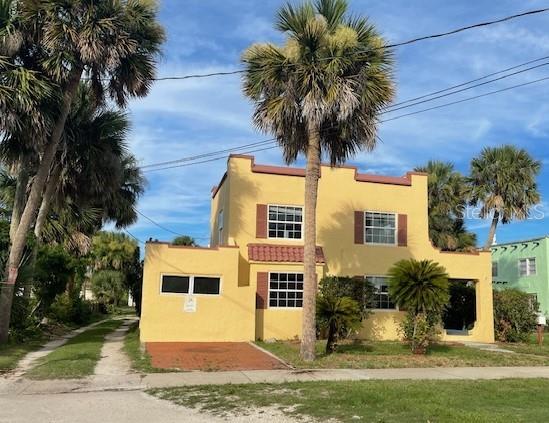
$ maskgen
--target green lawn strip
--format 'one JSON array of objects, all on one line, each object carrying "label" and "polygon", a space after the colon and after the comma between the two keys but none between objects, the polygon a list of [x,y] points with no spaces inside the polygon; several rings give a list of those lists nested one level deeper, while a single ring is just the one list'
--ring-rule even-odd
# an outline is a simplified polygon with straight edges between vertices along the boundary
[{"label": "green lawn strip", "polygon": [[105,336],[117,328],[123,323],[123,319],[117,320],[109,320],[87,330],[71,339],[64,345],[56,349],[40,360],[30,371],[26,373],[26,376],[32,379],[53,379],[80,378],[93,374],[96,365],[100,358],[100,354],[104,341]]},{"label": "green lawn strip", "polygon": [[150,356],[144,351],[142,351],[139,336],[139,330],[138,323],[136,323],[131,326],[124,340],[124,350],[130,359],[134,370],[145,373],[164,372],[167,370],[152,367]]},{"label": "green lawn strip", "polygon": [[531,336],[528,343],[502,343],[499,345],[503,348],[509,349],[519,353],[532,355],[543,356],[549,357],[549,333],[545,333],[544,341],[542,345],[538,345],[536,335]]},{"label": "green lawn strip", "polygon": [[541,398],[549,398],[549,381],[540,379],[520,380],[515,379],[491,381],[399,381],[307,382],[297,383],[200,386],[149,390],[149,393],[159,398],[169,400],[179,405],[207,410],[215,414],[224,415],[232,413],[245,414],[250,407],[278,407],[287,414],[316,418],[322,420],[335,419],[341,421],[390,422],[477,422],[506,422],[538,422],[549,421],[549,408]]},{"label": "green lawn strip", "polygon": [[297,368],[399,368],[422,367],[455,367],[526,366],[542,366],[549,365],[549,354],[545,356],[528,353],[528,348],[513,354],[487,351],[483,351],[461,345],[455,345],[441,344],[432,346],[428,354],[424,356],[412,354],[407,345],[400,342],[385,341],[343,344],[339,346],[336,353],[326,356],[324,352],[325,341],[318,341],[317,346],[317,359],[313,362],[303,362],[299,356],[299,343],[292,341],[272,343],[256,342],[260,346],[266,349]]},{"label": "green lawn strip", "polygon": [[38,337],[40,338],[29,340],[23,343],[17,343],[2,345],[0,347],[0,374],[5,373],[16,368],[18,362],[28,353],[38,349],[47,341],[42,337]]}]

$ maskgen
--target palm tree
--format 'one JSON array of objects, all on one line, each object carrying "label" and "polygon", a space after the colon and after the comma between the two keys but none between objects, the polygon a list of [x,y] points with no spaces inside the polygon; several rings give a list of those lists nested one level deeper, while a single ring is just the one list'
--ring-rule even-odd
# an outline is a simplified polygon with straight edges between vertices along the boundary
[{"label": "palm tree", "polygon": [[317,302],[317,317],[320,328],[328,331],[325,354],[330,354],[334,352],[336,348],[338,337],[352,330],[356,330],[360,328],[362,322],[361,317],[361,311],[358,302],[351,298],[338,296],[333,293],[328,292],[319,296]]},{"label": "palm tree", "polygon": [[420,314],[436,313],[440,313],[449,300],[448,288],[448,275],[445,269],[437,263],[429,260],[421,260],[409,259],[396,262],[389,271],[389,294],[392,300],[399,306],[406,309],[410,313],[414,315]]},{"label": "palm tree", "polygon": [[245,69],[243,91],[255,104],[254,123],[261,131],[273,134],[282,148],[285,161],[289,164],[295,161],[300,153],[306,156],[304,236],[304,294],[301,351],[301,358],[309,361],[314,359],[316,334],[315,313],[316,282],[315,275],[316,206],[321,157],[326,156],[332,165],[340,164],[361,150],[372,150],[375,146],[379,112],[392,101],[394,93],[392,74],[392,54],[374,27],[366,19],[347,16],[347,2],[343,0],[318,0],[313,4],[306,2],[297,7],[287,4],[278,11],[276,28],[286,36],[285,45],[257,44],[250,46],[243,55]]},{"label": "palm tree", "polygon": [[476,244],[476,235],[465,230],[463,218],[467,202],[467,190],[466,179],[454,169],[454,165],[450,162],[430,161],[424,166],[416,167],[414,171],[428,173],[428,201],[429,235],[432,242],[438,249],[451,251],[473,249]]},{"label": "palm tree", "polygon": [[492,216],[492,220],[487,240],[485,244],[485,249],[489,248],[493,243],[498,223],[506,224],[515,219],[523,220],[528,217],[530,208],[541,201],[537,186],[536,180],[541,168],[541,163],[533,159],[526,150],[510,145],[506,145],[494,148],[487,147],[483,149],[480,155],[472,160],[469,180],[470,190],[470,201],[472,205],[480,206],[480,218]]},{"label": "palm tree", "polygon": [[[58,106],[43,139],[35,138],[40,147],[40,158],[10,250],[7,273],[7,283],[3,285],[0,301],[0,344],[7,340],[13,293],[27,235],[34,222],[64,130],[66,121],[83,74],[89,79],[97,100],[102,101],[109,96],[121,106],[126,105],[129,97],[146,95],[155,73],[155,61],[164,38],[163,30],[156,20],[156,4],[148,0],[131,0],[90,2],[86,0],[53,0],[45,2],[10,2],[10,22],[15,22],[24,40],[12,54],[15,59],[0,66],[10,71],[15,67],[15,71],[44,75],[57,87],[55,94],[58,99]],[[0,111],[9,110],[13,90],[0,88]],[[7,25],[2,21],[0,32],[2,44],[6,44]],[[2,130],[14,119],[3,119]],[[33,134],[40,134],[34,127]],[[1,86],[11,86],[2,82]],[[33,98],[25,93],[25,98]]]},{"label": "palm tree", "polygon": [[401,326],[405,338],[410,344],[412,351],[416,354],[424,354],[437,331],[437,325],[440,321],[442,312],[449,300],[449,288],[448,275],[444,267],[430,260],[420,260],[410,259],[396,262],[389,271],[389,294],[393,301],[400,307],[407,310],[408,314]]}]

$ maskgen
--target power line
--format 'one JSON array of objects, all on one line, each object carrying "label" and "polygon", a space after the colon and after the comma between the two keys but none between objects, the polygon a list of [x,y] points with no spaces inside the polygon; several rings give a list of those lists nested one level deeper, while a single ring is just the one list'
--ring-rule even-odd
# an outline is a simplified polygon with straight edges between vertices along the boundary
[{"label": "power line", "polygon": [[[152,169],[148,169],[143,172],[147,173],[157,171],[166,170],[175,168],[184,167],[197,164],[201,164],[225,159],[229,156],[225,155],[223,156],[209,159],[196,162],[187,163],[164,167]],[[242,152],[242,154],[248,154],[256,152],[264,151],[272,149],[278,147],[278,145],[273,145],[273,146]]]},{"label": "power line", "polygon": [[[353,55],[357,55],[371,52],[372,50],[387,49],[404,46],[427,40],[436,39],[452,35],[469,30],[488,26],[524,17],[547,12],[549,8],[544,8],[523,12],[497,19],[478,23],[458,28],[445,32],[418,37],[405,41],[386,45],[372,48],[372,49],[354,52]],[[230,71],[205,73],[203,74],[193,74],[178,76],[173,76],[153,78],[154,81],[181,80],[232,75],[245,73],[246,69],[237,69]],[[323,60],[329,60],[337,58],[336,56],[330,56],[320,59]],[[292,67],[297,64],[289,63],[284,66]]]},{"label": "power line", "polygon": [[507,91],[517,88],[526,86],[541,82],[549,79],[549,76],[524,83],[496,90],[482,94],[470,97],[456,101],[416,111],[396,116],[392,118],[386,119],[379,122],[382,123],[391,121],[405,117],[433,110],[438,109],[465,102],[484,97]]},{"label": "power line", "polygon": [[[388,122],[412,115],[423,113],[429,111],[447,107],[480,98],[511,90],[517,88],[526,86],[541,82],[549,79],[549,76],[524,83],[519,84],[501,89],[496,90],[482,94],[451,102],[420,110],[400,115],[380,121],[380,123]],[[166,167],[146,170],[145,172],[150,172],[170,169],[189,166],[199,164],[225,159],[229,156],[225,155],[224,156],[212,158],[207,160],[182,164]],[[278,145],[244,152],[242,153],[245,154],[272,149],[277,147]]]},{"label": "power line", "polygon": [[522,73],[545,66],[549,65],[549,61],[541,64],[524,69],[486,81],[482,82],[462,88],[436,96],[413,103],[406,105],[398,107],[392,107],[380,113],[381,114],[389,113],[411,107],[428,102],[430,102],[442,98],[478,87],[514,76],[518,74]]},{"label": "power line", "polygon": [[254,142],[255,143],[246,144],[226,149],[194,156],[185,157],[180,159],[169,161],[150,164],[142,166],[141,165],[141,169],[145,169],[150,167],[154,167],[174,164],[182,162],[190,161],[226,152],[236,151],[244,148],[257,146],[271,142],[276,140],[276,138],[272,138],[266,140]]},{"label": "power line", "polygon": [[[517,69],[530,64],[536,63],[542,60],[549,59],[549,55],[540,58],[532,60],[495,72],[455,85],[417,97],[399,102],[381,112],[381,114],[388,113],[422,104],[472,89],[481,86],[541,67],[547,66],[549,62],[544,63],[501,76],[497,78],[473,85],[469,84],[487,79],[487,78]],[[268,139],[225,149],[210,152],[169,161],[148,164],[140,167],[147,172],[155,170],[164,170],[180,166],[169,166],[181,163],[194,161],[198,159],[212,157],[227,152],[233,152],[250,147],[260,147],[274,144],[277,138]],[[226,156],[222,156],[214,159],[197,162],[196,164],[209,162],[226,158]],[[404,106],[400,105],[416,101],[414,103]],[[446,94],[435,96],[433,95],[444,93]],[[262,150],[253,150],[249,152],[261,151]],[[453,90],[461,87],[465,87],[458,90]]]},{"label": "power line", "polygon": [[[143,217],[156,226],[168,232],[178,236],[186,236],[185,234],[179,233],[172,230],[160,224],[137,209],[136,211],[139,215]],[[191,236],[192,238],[197,239],[209,239],[209,237],[201,237]]]},{"label": "power line", "polygon": [[391,107],[400,106],[400,105],[419,100],[439,94],[445,92],[468,85],[491,77],[497,75],[531,64],[544,60],[549,59],[549,56],[545,56],[543,57],[525,62],[496,72],[493,72],[475,79],[451,86],[447,88],[436,91],[413,98],[401,101],[392,105]]}]

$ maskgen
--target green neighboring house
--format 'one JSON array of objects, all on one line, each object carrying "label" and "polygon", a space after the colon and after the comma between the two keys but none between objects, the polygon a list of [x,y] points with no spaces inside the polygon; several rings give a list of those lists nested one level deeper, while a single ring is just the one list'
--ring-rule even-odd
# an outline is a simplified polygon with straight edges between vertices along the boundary
[{"label": "green neighboring house", "polygon": [[494,245],[491,247],[492,255],[492,279],[494,289],[517,288],[532,295],[539,303],[540,311],[549,316],[549,236],[539,238]]}]

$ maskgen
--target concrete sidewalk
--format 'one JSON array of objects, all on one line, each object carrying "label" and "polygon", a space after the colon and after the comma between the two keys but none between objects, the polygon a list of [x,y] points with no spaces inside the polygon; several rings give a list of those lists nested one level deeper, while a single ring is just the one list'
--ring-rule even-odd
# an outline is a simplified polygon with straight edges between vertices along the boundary
[{"label": "concrete sidewalk", "polygon": [[125,391],[167,387],[218,384],[280,383],[289,382],[322,381],[391,380],[480,380],[514,378],[549,378],[549,367],[457,367],[455,368],[414,368],[392,369],[330,369],[308,370],[263,370],[212,372],[192,371],[194,372],[117,375],[100,375],[78,380],[52,380],[34,381],[22,378],[17,380],[0,379],[0,395],[59,394],[77,392]]}]

